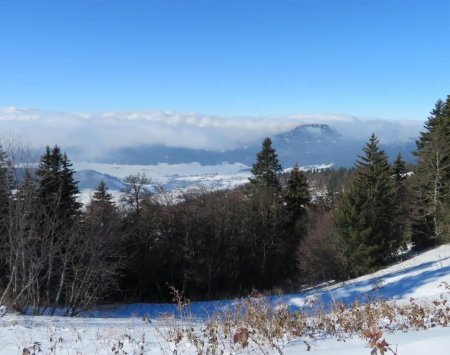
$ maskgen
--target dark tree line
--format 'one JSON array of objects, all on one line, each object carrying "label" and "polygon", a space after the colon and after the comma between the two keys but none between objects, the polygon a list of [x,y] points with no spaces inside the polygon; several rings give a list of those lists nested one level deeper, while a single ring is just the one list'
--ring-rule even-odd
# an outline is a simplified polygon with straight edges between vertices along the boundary
[{"label": "dark tree line", "polygon": [[374,270],[388,263],[397,257],[401,248],[410,243],[415,250],[420,250],[450,241],[450,96],[444,101],[438,100],[417,142],[417,149],[414,153],[418,159],[414,171],[410,172],[399,154],[390,167],[386,155],[379,147],[377,137],[373,135],[356,162],[354,175],[349,190],[343,194],[341,201],[335,213],[333,231],[343,247],[347,275],[360,275]]},{"label": "dark tree line", "polygon": [[0,149],[0,302],[18,310],[30,308],[37,314],[52,313],[60,307],[68,314],[75,314],[97,303],[170,300],[169,286],[178,289],[191,299],[206,299],[247,295],[254,290],[271,290],[277,287],[285,288],[302,283],[342,279],[370,272],[397,259],[401,250],[412,244],[417,250],[448,242],[450,215],[450,97],[444,102],[438,100],[417,143],[417,167],[407,166],[400,154],[390,163],[386,154],[379,147],[377,138],[373,133],[352,169],[332,169],[303,171],[296,166],[283,172],[270,138],[265,139],[253,165],[250,183],[234,189],[211,192],[196,190],[176,196],[159,188],[157,193],[150,193],[150,182],[144,174],[125,178],[120,199],[114,199],[105,183],[101,182],[87,205],[83,206],[77,201],[78,191],[71,162],[59,147],[47,148],[41,158],[37,170],[28,169],[20,179],[14,164],[4,150]]},{"label": "dark tree line", "polygon": [[436,245],[449,240],[450,226],[450,114],[450,94],[445,101],[438,100],[428,119],[425,124],[425,131],[420,134],[415,153],[417,160],[416,178],[414,182],[414,189],[416,193],[416,205],[414,219],[412,227],[412,239],[416,247],[420,249]]},{"label": "dark tree line", "polygon": [[128,227],[128,244],[135,253],[132,262],[134,266],[125,270],[121,288],[128,299],[167,300],[169,296],[168,285],[174,286],[192,298],[213,298],[225,296],[246,295],[254,289],[267,290],[296,278],[296,252],[298,245],[307,232],[307,209],[310,203],[308,184],[305,174],[297,168],[292,169],[287,186],[283,188],[278,180],[278,175],[281,170],[275,150],[271,147],[271,141],[267,137],[253,167],[250,183],[237,189],[213,192],[197,191],[183,194],[176,203],[166,203],[170,198],[164,198],[164,194],[142,197],[140,216],[132,216],[136,211],[129,211],[124,218],[133,220]]},{"label": "dark tree line", "polygon": [[[63,308],[65,314],[72,315],[86,309],[91,305],[113,293],[116,284],[120,265],[120,256],[117,252],[119,236],[114,229],[114,220],[102,225],[96,208],[90,207],[84,213],[81,209],[81,204],[76,201],[78,190],[69,159],[57,147],[46,149],[35,174],[26,171],[20,182],[15,176],[13,165],[3,150],[0,158],[1,193],[3,200],[0,220],[1,224],[0,233],[1,297],[0,302],[18,310],[23,310],[31,307],[33,314],[54,313],[57,308]],[[90,206],[96,205],[94,199]]]},{"label": "dark tree line", "polygon": [[12,178],[14,169],[6,154],[2,150],[0,170],[2,207],[0,231],[2,249],[0,254],[2,301],[17,309],[32,307],[35,314],[52,313],[59,307],[65,308],[67,314],[75,314],[98,302],[117,301],[170,301],[169,286],[173,286],[192,298],[210,298],[225,296],[245,295],[254,289],[267,290],[296,278],[296,250],[300,241],[307,233],[307,209],[311,201],[305,173],[296,167],[290,173],[286,186],[282,187],[277,177],[281,169],[276,152],[267,137],[253,167],[253,177],[248,185],[232,190],[212,192],[201,191],[187,192],[173,200],[164,190],[155,195],[149,192],[149,181],[144,175],[126,177],[120,201],[115,201],[104,182],[100,183],[88,204],[83,208],[77,200],[78,190],[70,160],[57,146],[46,149],[35,172],[28,170],[20,181]]}]

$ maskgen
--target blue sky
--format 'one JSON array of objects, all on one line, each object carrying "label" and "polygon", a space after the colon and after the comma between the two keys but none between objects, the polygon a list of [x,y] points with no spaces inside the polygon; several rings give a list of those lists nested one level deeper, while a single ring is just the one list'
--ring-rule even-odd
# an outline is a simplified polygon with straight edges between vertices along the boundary
[{"label": "blue sky", "polygon": [[110,111],[171,110],[222,115],[248,115],[257,116],[333,112],[370,117],[424,119],[437,99],[450,94],[450,1],[394,0],[131,0],[63,0],[45,1],[0,0],[0,106],[30,107],[58,111]]}]

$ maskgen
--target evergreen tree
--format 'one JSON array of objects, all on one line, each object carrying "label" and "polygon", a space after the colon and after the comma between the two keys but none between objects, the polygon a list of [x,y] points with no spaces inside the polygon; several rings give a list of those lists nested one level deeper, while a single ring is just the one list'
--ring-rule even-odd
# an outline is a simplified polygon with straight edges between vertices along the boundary
[{"label": "evergreen tree", "polygon": [[386,154],[379,148],[377,137],[373,134],[363,150],[365,154],[356,161],[356,173],[349,192],[344,195],[335,216],[336,227],[338,235],[344,244],[351,274],[358,275],[369,272],[386,263],[397,250],[401,243],[401,236],[394,227],[396,223],[395,202],[395,187],[394,182],[390,175],[390,169]]},{"label": "evergreen tree", "polygon": [[275,149],[273,148],[271,139],[267,137],[263,141],[261,150],[256,157],[256,161],[253,165],[252,170],[253,177],[250,179],[250,183],[247,190],[247,197],[248,209],[246,225],[248,229],[247,238],[248,239],[249,251],[246,262],[253,266],[242,266],[246,270],[254,270],[254,264],[259,266],[257,274],[247,276],[252,287],[260,288],[260,289],[274,286],[276,278],[281,279],[282,266],[278,257],[286,242],[284,227],[284,221],[283,216],[284,212],[283,205],[283,200],[281,192],[281,185],[278,179],[278,175],[282,169]]},{"label": "evergreen tree", "polygon": [[450,94],[446,101],[438,100],[425,125],[425,131],[421,133],[419,139],[416,143],[418,149],[414,152],[417,159],[417,169],[415,177],[415,211],[411,238],[416,249],[423,249],[448,240],[450,231]]},{"label": "evergreen tree", "polygon": [[[311,200],[307,178],[306,175],[296,164],[290,173],[284,195],[285,204],[285,208],[287,212],[289,222],[291,226],[295,226],[299,223],[303,223],[304,218],[307,212],[307,207]],[[300,226],[297,226],[300,230],[304,228]]]},{"label": "evergreen tree", "polygon": [[262,144],[262,149],[258,154],[257,152],[256,162],[254,163],[251,171],[254,177],[250,179],[250,183],[254,184],[277,189],[281,189],[281,187],[277,176],[282,170],[276,151],[272,146],[272,142],[270,138],[266,137]]},{"label": "evergreen tree", "polygon": [[112,194],[108,192],[108,188],[106,184],[103,180],[101,180],[94,193],[91,200],[91,205],[93,205],[99,208],[104,209],[108,209],[114,206],[113,198]]},{"label": "evergreen tree", "polygon": [[395,183],[399,184],[406,179],[408,171],[406,166],[406,162],[402,159],[402,157],[401,153],[398,153],[398,154],[392,165],[392,173],[394,177]]},{"label": "evergreen tree", "polygon": [[63,153],[62,158],[60,162],[61,200],[63,204],[62,208],[66,209],[70,215],[78,213],[82,205],[82,204],[77,201],[77,198],[80,192],[78,188],[78,182],[74,178],[74,172],[73,165],[70,161],[65,153]]},{"label": "evergreen tree", "polygon": [[64,155],[57,145],[51,150],[47,145],[45,153],[41,158],[36,174],[39,182],[38,189],[38,196],[39,204],[43,207],[45,214],[68,220],[79,212],[81,205],[76,199],[79,192],[77,184],[73,177],[74,173],[71,163],[64,152]]},{"label": "evergreen tree", "polygon": [[304,171],[300,170],[296,164],[290,173],[287,181],[287,185],[284,191],[284,208],[286,215],[287,222],[285,239],[281,241],[280,250],[278,254],[280,264],[282,265],[281,269],[286,277],[293,277],[297,268],[297,256],[295,251],[298,250],[301,240],[306,236],[308,220],[307,215],[307,208],[310,203],[311,199],[307,177]]},{"label": "evergreen tree", "polygon": [[117,208],[113,200],[112,194],[108,192],[108,187],[102,179],[94,192],[90,202],[87,207],[87,213],[89,218],[94,218],[104,225],[110,222],[114,219],[117,219],[118,215]]},{"label": "evergreen tree", "polygon": [[397,223],[394,226],[402,237],[405,246],[407,241],[408,242],[411,217],[410,216],[410,196],[408,176],[408,171],[406,162],[402,159],[402,155],[399,153],[393,163],[391,169],[392,176],[395,183],[395,194],[394,198],[395,202],[395,211]]}]

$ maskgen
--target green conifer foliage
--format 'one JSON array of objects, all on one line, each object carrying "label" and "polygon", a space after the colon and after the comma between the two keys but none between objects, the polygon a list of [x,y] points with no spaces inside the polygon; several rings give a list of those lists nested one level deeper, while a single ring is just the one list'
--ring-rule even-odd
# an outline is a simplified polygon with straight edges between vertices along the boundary
[{"label": "green conifer foliage", "polygon": [[306,237],[308,226],[308,208],[311,198],[306,174],[296,164],[289,175],[286,188],[284,190],[284,210],[286,214],[286,233],[280,247],[279,261],[282,266],[282,270],[286,270],[286,275],[295,275],[297,268],[297,254],[293,251],[298,250],[301,240]]},{"label": "green conifer foliage", "polygon": [[415,211],[411,238],[415,248],[420,250],[449,240],[450,226],[450,94],[446,101],[438,100],[425,125],[425,131],[421,133],[419,139],[416,143],[417,147],[415,153],[417,160],[417,169],[414,188],[415,194]]},{"label": "green conifer foliage", "polygon": [[279,162],[278,157],[276,151],[272,146],[272,142],[270,138],[266,137],[262,144],[262,149],[258,154],[257,152],[256,162],[254,163],[251,171],[254,177],[250,179],[251,183],[277,189],[281,188],[277,175],[283,170]]},{"label": "green conifer foliage", "polygon": [[108,192],[108,188],[106,184],[103,180],[101,180],[92,197],[91,204],[93,204],[99,207],[100,208],[108,208],[114,205],[113,200],[113,195]]},{"label": "green conifer foliage", "polygon": [[58,146],[51,149],[47,146],[45,153],[41,158],[36,174],[39,182],[38,191],[39,202],[43,208],[47,215],[56,215],[64,219],[68,219],[78,213],[82,205],[76,200],[79,193],[77,183],[74,179],[74,171],[72,168],[72,164],[65,153],[63,154]]},{"label": "green conifer foliage", "polygon": [[306,174],[296,165],[292,170],[290,174],[287,182],[287,186],[285,192],[285,207],[288,215],[289,221],[291,225],[295,225],[305,217],[307,212],[307,207],[311,200],[307,178]]},{"label": "green conifer foliage", "polygon": [[87,207],[87,214],[89,218],[99,220],[101,224],[105,225],[105,224],[114,220],[118,218],[118,212],[111,193],[109,193],[108,188],[104,181],[101,180],[94,193],[90,202]]},{"label": "green conifer foliage", "polygon": [[411,219],[410,196],[410,186],[406,162],[402,159],[402,155],[399,153],[393,163],[391,169],[392,176],[395,183],[395,210],[397,223],[394,226],[402,236],[404,247],[409,240]]},{"label": "green conifer foliage", "polygon": [[392,173],[397,184],[401,183],[402,181],[406,180],[407,175],[408,171],[406,166],[406,162],[403,159],[401,153],[398,153],[398,154],[392,165]]},{"label": "green conifer foliage", "polygon": [[356,162],[356,172],[350,190],[343,197],[335,216],[336,229],[339,237],[344,245],[349,265],[349,273],[353,275],[360,275],[374,270],[387,262],[397,250],[401,244],[402,237],[394,227],[396,223],[395,188],[394,181],[391,176],[386,154],[379,148],[377,137],[373,134],[363,150],[364,154]]}]

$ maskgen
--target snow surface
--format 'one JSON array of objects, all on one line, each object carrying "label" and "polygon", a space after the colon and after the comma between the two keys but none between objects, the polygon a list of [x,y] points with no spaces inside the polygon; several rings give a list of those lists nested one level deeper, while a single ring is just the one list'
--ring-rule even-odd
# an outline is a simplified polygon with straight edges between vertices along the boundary
[{"label": "snow surface", "polygon": [[[172,354],[173,350],[160,336],[165,330],[167,323],[180,321],[170,315],[176,310],[172,304],[131,304],[104,306],[77,318],[51,317],[37,317],[8,314],[0,319],[0,354],[22,354],[23,347],[33,347],[37,350],[41,349],[43,354],[110,354],[120,347],[129,354]],[[268,297],[268,301],[275,305],[282,303],[288,304],[291,309],[297,309],[305,306],[305,301],[313,297],[319,297],[325,302],[337,299],[348,302],[371,295],[385,299],[394,299],[398,302],[407,302],[411,296],[417,300],[435,300],[446,291],[441,286],[442,282],[450,282],[450,245],[444,245],[374,273],[343,283],[328,285],[297,294]],[[428,330],[388,333],[382,334],[394,349],[397,345],[399,354],[450,354],[450,328],[437,327]],[[309,342],[312,353],[320,355],[331,354],[371,354],[366,341],[359,337],[338,341],[334,338],[327,337]],[[236,299],[212,302],[193,302],[192,312],[200,326],[203,319],[215,311],[233,308]],[[306,352],[306,344],[300,339],[288,343],[283,349],[284,353],[290,355]],[[186,345],[183,354],[196,354],[195,349]],[[148,324],[141,319],[146,312],[153,321]],[[258,353],[258,349],[252,348],[237,353]],[[160,319],[162,315],[166,322]]]},{"label": "snow surface", "polygon": [[239,175],[247,177],[249,176],[248,166],[238,163],[225,163],[218,165],[202,165],[196,162],[181,164],[176,164],[160,163],[156,165],[129,165],[80,162],[74,164],[74,170],[91,170],[117,177],[122,179],[128,176],[145,173],[148,178],[155,183],[165,183],[170,179],[176,177],[194,177],[203,175],[216,176],[220,176]]},{"label": "snow surface", "polygon": [[[167,191],[177,192],[181,193],[193,188],[195,189],[202,188],[209,191],[223,189],[233,188],[246,183],[251,175],[250,168],[244,164],[238,163],[224,163],[217,165],[202,165],[196,162],[181,164],[174,164],[160,163],[156,165],[127,165],[79,162],[74,164],[74,169],[79,172],[90,170],[122,180],[128,176],[132,175],[143,174],[149,179],[150,183],[147,188],[151,190],[158,186],[162,187]],[[79,198],[80,202],[85,203],[89,201],[93,191],[91,188],[82,190]],[[110,187],[110,192],[119,199],[120,191]]]},{"label": "snow surface", "polygon": [[[74,162],[74,169],[78,173],[77,178],[81,180],[85,179],[89,180],[89,188],[81,188],[81,192],[78,199],[80,203],[87,204],[90,200],[103,174],[103,178],[117,203],[120,199],[120,189],[114,186],[110,186],[112,183],[117,186],[123,179],[130,175],[145,174],[151,183],[146,187],[151,191],[158,187],[162,187],[171,193],[174,199],[185,191],[202,189],[208,191],[212,191],[235,188],[248,182],[251,175],[251,167],[240,163],[225,163],[214,165],[202,165],[197,162],[177,164],[160,163],[156,165],[130,165],[84,162]],[[332,163],[301,167],[304,169],[324,169],[332,167]],[[287,168],[283,172],[289,172],[293,168]],[[81,181],[81,185],[86,185],[86,181]],[[108,185],[108,180],[113,182]],[[118,181],[113,181],[111,179],[118,179]],[[95,179],[99,180],[94,182]]]}]

